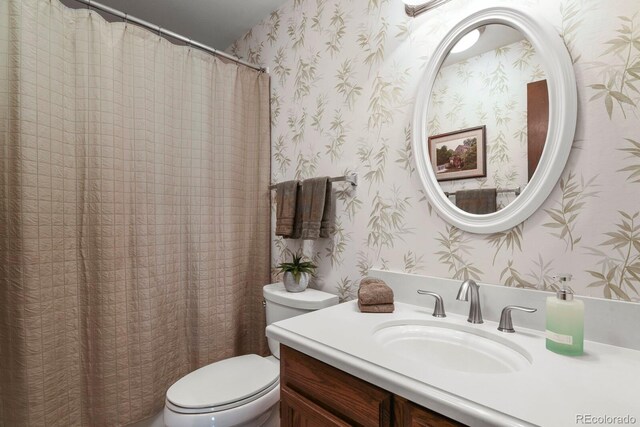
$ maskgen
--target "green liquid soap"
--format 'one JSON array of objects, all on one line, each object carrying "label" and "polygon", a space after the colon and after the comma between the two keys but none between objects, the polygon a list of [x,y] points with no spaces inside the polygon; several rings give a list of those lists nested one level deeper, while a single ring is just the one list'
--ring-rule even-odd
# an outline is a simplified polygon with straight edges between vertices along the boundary
[{"label": "green liquid soap", "polygon": [[[546,348],[551,351],[564,355],[575,356],[583,354],[584,332],[584,303],[579,300],[574,300],[572,290],[564,285],[562,289],[557,292],[557,295],[547,298],[546,309]],[[572,277],[569,275],[559,275],[560,282],[566,282]]]}]

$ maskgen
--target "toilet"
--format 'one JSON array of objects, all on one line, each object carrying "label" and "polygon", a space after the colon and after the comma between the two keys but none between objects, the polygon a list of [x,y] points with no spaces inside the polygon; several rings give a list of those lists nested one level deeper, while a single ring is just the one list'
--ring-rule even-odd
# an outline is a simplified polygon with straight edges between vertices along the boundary
[{"label": "toilet", "polygon": [[[253,354],[234,357],[216,362],[193,371],[176,382],[167,390],[163,415],[165,427],[279,427],[278,403],[280,398],[279,375],[279,343],[268,337],[268,343],[272,356],[264,357]],[[266,310],[266,320],[267,324],[338,304],[338,296],[312,289],[297,293],[287,292],[282,283],[268,284],[263,288]]]}]

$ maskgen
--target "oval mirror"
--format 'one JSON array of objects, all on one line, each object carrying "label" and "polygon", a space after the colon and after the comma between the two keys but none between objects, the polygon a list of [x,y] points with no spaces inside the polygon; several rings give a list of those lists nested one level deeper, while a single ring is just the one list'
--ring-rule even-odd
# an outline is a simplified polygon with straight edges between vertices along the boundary
[{"label": "oval mirror", "polygon": [[552,26],[535,13],[512,7],[494,7],[481,10],[462,20],[441,41],[427,67],[416,101],[413,145],[418,170],[431,204],[443,219],[463,230],[478,233],[493,233],[514,227],[531,215],[546,199],[562,173],[573,141],[577,114],[577,93],[571,60],[562,40]]}]

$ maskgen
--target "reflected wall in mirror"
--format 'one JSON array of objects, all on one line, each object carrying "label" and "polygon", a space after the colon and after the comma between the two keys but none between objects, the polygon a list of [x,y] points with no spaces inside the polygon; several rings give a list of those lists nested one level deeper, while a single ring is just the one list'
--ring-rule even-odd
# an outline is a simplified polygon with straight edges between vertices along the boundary
[{"label": "reflected wall in mirror", "polygon": [[[521,32],[507,25],[489,24],[468,31],[469,37],[464,37],[449,51],[436,76],[429,98],[427,121],[430,161],[439,184],[449,201],[466,212],[477,214],[491,213],[510,205],[526,186],[537,166],[547,135],[549,105],[544,67],[536,50]],[[484,128],[484,141],[480,138],[455,138],[456,134],[464,136],[468,130]],[[438,144],[435,159],[432,141],[445,141]],[[486,173],[478,173],[482,168],[478,161],[486,162]]]}]

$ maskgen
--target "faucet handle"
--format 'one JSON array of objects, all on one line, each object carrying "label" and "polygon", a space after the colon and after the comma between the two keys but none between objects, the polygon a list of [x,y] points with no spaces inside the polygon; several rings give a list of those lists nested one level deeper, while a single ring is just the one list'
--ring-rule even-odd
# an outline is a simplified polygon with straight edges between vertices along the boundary
[{"label": "faucet handle", "polygon": [[442,318],[446,317],[443,301],[442,297],[438,293],[422,290],[418,290],[417,293],[423,295],[429,295],[435,297],[435,305],[433,313],[433,317],[438,317]]},{"label": "faucet handle", "polygon": [[499,325],[497,329],[503,332],[511,333],[515,332],[512,321],[511,312],[513,310],[524,311],[522,312],[532,313],[538,310],[534,308],[525,307],[521,306],[510,305],[505,307],[504,307],[502,311]]}]

